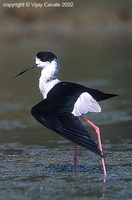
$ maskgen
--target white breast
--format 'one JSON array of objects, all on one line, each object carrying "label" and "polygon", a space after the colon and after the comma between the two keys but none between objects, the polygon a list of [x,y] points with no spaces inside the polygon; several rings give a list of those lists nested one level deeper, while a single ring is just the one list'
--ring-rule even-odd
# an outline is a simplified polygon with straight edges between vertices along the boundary
[{"label": "white breast", "polygon": [[41,78],[39,82],[39,87],[40,91],[43,96],[44,99],[47,98],[47,95],[50,90],[58,83],[61,82],[57,79],[55,79],[51,81],[47,82],[41,81]]},{"label": "white breast", "polygon": [[44,99],[47,98],[47,95],[50,90],[58,83],[61,82],[56,78],[55,77],[55,76],[58,70],[58,64],[57,62],[53,60],[52,62],[46,62],[44,67],[41,72],[41,75],[39,79],[39,87],[40,91],[43,96]]},{"label": "white breast", "polygon": [[89,93],[85,92],[81,94],[74,105],[74,107],[72,113],[75,116],[81,116],[82,114],[86,114],[88,112],[101,112],[101,108],[97,101],[89,94]]}]

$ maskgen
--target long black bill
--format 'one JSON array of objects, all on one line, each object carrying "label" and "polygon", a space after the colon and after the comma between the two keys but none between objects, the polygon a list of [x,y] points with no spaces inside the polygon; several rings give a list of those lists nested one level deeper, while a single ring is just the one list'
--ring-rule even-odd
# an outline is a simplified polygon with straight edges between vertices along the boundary
[{"label": "long black bill", "polygon": [[14,76],[14,78],[19,77],[17,76],[21,75],[26,72],[38,66],[36,65],[38,64],[33,64],[33,65],[23,71],[18,74]]}]

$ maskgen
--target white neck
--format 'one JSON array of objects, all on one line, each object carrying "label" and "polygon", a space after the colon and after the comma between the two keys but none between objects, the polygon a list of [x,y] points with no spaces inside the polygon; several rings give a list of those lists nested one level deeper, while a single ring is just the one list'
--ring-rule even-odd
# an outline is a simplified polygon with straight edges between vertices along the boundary
[{"label": "white neck", "polygon": [[44,99],[48,97],[47,96],[48,93],[52,88],[53,87],[59,82],[60,82],[56,77],[56,75],[58,71],[58,64],[57,62],[53,60],[52,62],[48,62],[46,66],[42,69],[41,74],[39,81],[39,87],[40,91],[43,96]]}]

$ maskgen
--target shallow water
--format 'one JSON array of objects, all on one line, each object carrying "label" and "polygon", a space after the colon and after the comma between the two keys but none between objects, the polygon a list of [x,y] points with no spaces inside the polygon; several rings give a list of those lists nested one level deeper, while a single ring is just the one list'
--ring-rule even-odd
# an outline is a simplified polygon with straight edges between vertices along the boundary
[{"label": "shallow water", "polygon": [[[61,198],[70,199],[109,199],[117,198],[124,199],[130,199],[131,195],[131,172],[132,174],[131,165],[132,167],[131,150],[132,146],[128,137],[119,139],[117,135],[117,142],[114,144],[110,137],[109,139],[103,146],[106,156],[105,162],[106,162],[108,176],[106,180],[103,177],[103,173],[100,167],[100,158],[92,153],[82,148],[79,148],[79,160],[76,174],[74,173],[73,164],[73,156],[74,150],[73,145],[61,138],[53,137],[54,133],[49,133],[45,132],[42,136],[42,130],[38,129],[26,129],[25,131],[19,130],[19,134],[17,131],[17,137],[14,136],[15,132],[11,131],[10,133],[4,132],[5,137],[10,134],[7,142],[0,145],[1,156],[0,167],[1,167],[0,182],[1,193],[2,199],[7,198],[14,199],[29,199],[27,198],[40,199],[63,199]],[[11,138],[14,137],[14,140]]]},{"label": "shallow water", "polygon": [[[83,23],[74,21],[75,15],[68,25],[68,20],[62,30],[56,20],[52,22],[54,26],[48,27],[52,30],[46,30],[44,34],[31,37],[23,37],[23,34],[29,31],[29,27],[25,25],[25,29],[16,36],[16,40],[10,40],[0,48],[1,61],[2,65],[0,67],[1,80],[0,89],[1,93],[0,98],[0,199],[56,199],[77,199],[81,200],[92,199],[131,199],[132,177],[132,160],[131,155],[132,145],[131,141],[132,119],[132,109],[131,92],[132,78],[131,80],[132,64],[131,54],[132,46],[132,42],[131,33],[120,30],[121,23],[117,29],[106,29],[102,27],[96,27],[96,34],[91,35]],[[108,177],[104,179],[101,167],[101,161],[98,156],[80,147],[77,170],[76,175],[74,172],[73,163],[74,145],[36,122],[30,114],[31,107],[41,100],[41,96],[38,90],[38,80],[40,73],[40,69],[35,69],[16,79],[12,77],[34,63],[34,55],[40,50],[50,50],[56,53],[60,59],[60,69],[59,78],[63,80],[72,81],[110,93],[118,94],[119,96],[100,103],[103,112],[96,114],[92,113],[85,115],[100,127],[104,153]],[[96,140],[96,136],[93,130],[85,124],[94,139]]]}]

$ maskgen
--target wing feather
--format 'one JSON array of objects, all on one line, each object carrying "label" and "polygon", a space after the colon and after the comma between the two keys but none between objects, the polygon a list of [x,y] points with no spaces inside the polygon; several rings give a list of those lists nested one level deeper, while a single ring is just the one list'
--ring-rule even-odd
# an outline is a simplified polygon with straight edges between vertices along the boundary
[{"label": "wing feather", "polygon": [[[48,128],[74,143],[79,145],[101,156],[103,156],[101,151],[99,150],[98,146],[93,140],[87,130],[79,120],[76,116],[80,116],[82,113],[91,112],[100,112],[101,110],[100,105],[99,107],[98,101],[102,101],[102,100],[116,96],[117,95],[111,94],[106,94],[98,90],[88,88],[84,86],[78,84],[65,82],[60,82],[54,86],[49,92],[46,99],[43,100],[36,105],[31,109],[31,112],[35,119],[43,125]],[[75,103],[75,108],[74,106]]]},{"label": "wing feather", "polygon": [[49,114],[46,113],[45,106],[45,100],[33,107],[31,111],[36,120],[46,127],[57,133],[67,139],[74,143],[79,145],[101,156],[103,156],[101,151],[99,150],[98,146],[93,140],[87,130],[80,121],[80,120],[71,113],[66,112],[62,112],[62,110],[60,109],[55,110],[57,111],[52,112]]}]

